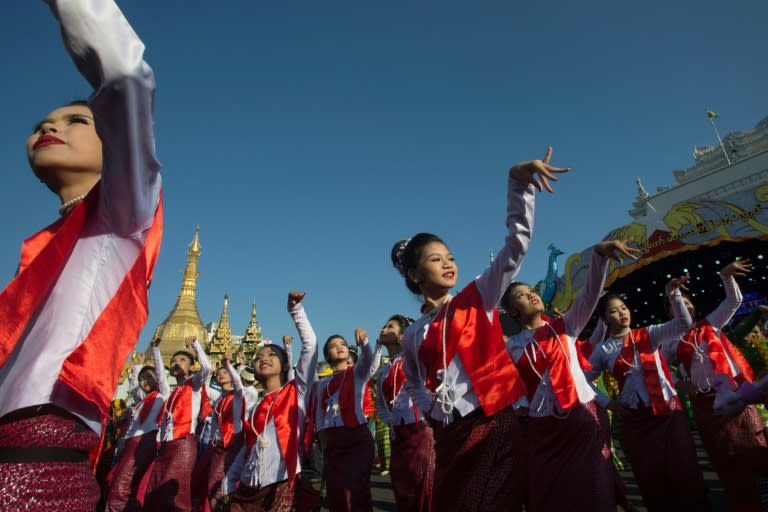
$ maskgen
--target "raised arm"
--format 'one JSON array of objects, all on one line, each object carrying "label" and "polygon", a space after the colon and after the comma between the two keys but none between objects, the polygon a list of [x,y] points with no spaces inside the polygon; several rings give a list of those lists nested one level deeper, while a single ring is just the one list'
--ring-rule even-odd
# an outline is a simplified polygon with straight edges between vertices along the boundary
[{"label": "raised arm", "polygon": [[208,357],[200,344],[197,340],[195,336],[190,336],[185,339],[186,346],[193,348],[201,368],[193,377],[193,386],[195,390],[199,389],[204,384],[208,382],[211,370],[211,365]]},{"label": "raised arm", "polygon": [[726,297],[720,305],[706,317],[708,322],[718,331],[722,329],[730,320],[741,305],[742,299],[742,295],[735,278],[746,276],[751,270],[751,265],[748,260],[738,260],[729,264],[721,270],[720,275],[725,291]]},{"label": "raised arm", "polygon": [[356,328],[355,333],[356,343],[360,350],[359,359],[353,370],[357,378],[366,381],[370,380],[376,373],[380,364],[382,346],[377,344],[376,351],[372,349],[365,330],[361,328]]},{"label": "raised arm", "polygon": [[166,398],[170,395],[171,389],[167,379],[164,365],[159,345],[162,339],[156,336],[151,343],[154,366],[158,382],[158,386],[159,394]]},{"label": "raised arm", "polygon": [[[285,350],[287,357],[288,370],[287,375],[287,380],[289,381],[295,378],[295,372],[293,366],[293,360],[292,345],[293,337],[289,335],[284,335],[282,338],[283,347]],[[290,313],[290,307],[289,310]]]},{"label": "raised arm", "polygon": [[594,352],[594,348],[598,346],[606,337],[607,327],[604,321],[599,317],[595,326],[589,339],[589,342],[593,348],[593,354]]},{"label": "raised arm", "polygon": [[295,374],[296,383],[298,387],[308,391],[317,379],[317,363],[318,355],[316,334],[307,316],[303,306],[302,301],[306,295],[303,293],[293,291],[288,294],[288,310],[296,326],[301,342],[301,348]]},{"label": "raised arm", "polygon": [[60,23],[64,44],[81,73],[93,87],[94,93],[89,102],[95,121],[97,132],[105,148],[101,184],[101,206],[107,214],[116,233],[126,236],[144,231],[151,226],[158,200],[160,189],[159,165],[155,156],[153,105],[155,82],[152,70],[143,59],[144,45],[113,1],[80,0],[46,0],[52,11]]},{"label": "raised arm", "polygon": [[678,278],[671,279],[667,284],[665,290],[673,311],[673,318],[664,324],[647,326],[650,341],[654,349],[660,346],[665,340],[678,338],[686,332],[692,325],[692,318],[682,299],[681,289],[690,277],[686,275]]},{"label": "raised arm", "polygon": [[232,364],[229,358],[225,357],[223,360],[224,366],[230,375],[232,379],[233,388],[235,392],[238,396],[242,396],[244,387],[243,388],[242,380],[239,374],[235,368]]},{"label": "raised arm", "polygon": [[601,241],[593,247],[591,260],[586,279],[584,288],[575,300],[573,304],[563,316],[564,323],[568,334],[575,337],[582,331],[594,311],[605,283],[607,269],[610,258],[622,262],[624,257],[635,258],[639,251],[626,245],[624,241],[616,240]]}]

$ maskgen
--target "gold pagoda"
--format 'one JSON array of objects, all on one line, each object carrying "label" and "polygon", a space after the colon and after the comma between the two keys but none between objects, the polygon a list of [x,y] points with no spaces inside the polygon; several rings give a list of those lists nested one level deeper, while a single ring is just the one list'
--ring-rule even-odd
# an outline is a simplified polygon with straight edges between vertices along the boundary
[{"label": "gold pagoda", "polygon": [[182,285],[175,306],[168,316],[156,329],[153,337],[161,337],[160,348],[165,364],[169,365],[172,354],[180,350],[185,350],[185,338],[189,336],[196,336],[197,340],[205,348],[207,344],[207,333],[197,307],[196,300],[196,288],[198,275],[198,260],[201,253],[201,248],[199,240],[199,225],[195,231],[194,237],[187,251],[188,256],[186,266],[183,272]]}]

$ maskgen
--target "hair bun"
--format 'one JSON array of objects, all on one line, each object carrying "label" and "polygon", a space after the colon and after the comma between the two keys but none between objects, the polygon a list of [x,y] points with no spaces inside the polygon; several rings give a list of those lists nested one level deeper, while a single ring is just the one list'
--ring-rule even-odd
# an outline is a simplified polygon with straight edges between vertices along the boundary
[{"label": "hair bun", "polygon": [[403,260],[403,256],[410,240],[411,239],[404,239],[395,243],[392,249],[391,254],[392,263],[402,276],[406,278],[406,269]]}]

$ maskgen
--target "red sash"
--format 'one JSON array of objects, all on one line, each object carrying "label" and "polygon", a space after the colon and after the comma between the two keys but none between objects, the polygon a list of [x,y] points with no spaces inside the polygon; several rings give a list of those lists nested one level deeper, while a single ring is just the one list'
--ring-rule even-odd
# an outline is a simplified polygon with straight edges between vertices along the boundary
[{"label": "red sash", "polygon": [[[231,444],[235,436],[235,426],[233,417],[234,401],[235,398],[234,391],[229,391],[219,399],[214,409],[217,418],[217,422],[222,436],[222,443],[224,448],[228,448]],[[240,417],[241,425],[244,420],[245,412],[245,399],[241,398],[242,403]]]},{"label": "red sash", "polygon": [[[647,328],[638,328],[631,331],[634,338],[643,375],[643,379],[649,394],[654,415],[660,415],[668,413],[670,408],[663,394],[659,372],[656,364],[655,351],[652,346]],[[631,370],[630,364],[634,364],[635,354],[630,335],[627,335],[613,368],[613,374],[617,381],[622,393],[626,379],[625,374]],[[664,357],[659,353],[662,370],[668,382],[673,381]],[[672,397],[669,401],[677,401],[678,397]]]},{"label": "red sash", "polygon": [[506,350],[502,334],[498,310],[493,308],[493,323],[488,320],[483,302],[474,280],[449,302],[443,305],[436,315],[419,349],[419,358],[427,370],[426,385],[434,392],[439,384],[436,373],[443,368],[442,333],[445,308],[449,308],[447,318],[445,359],[448,363],[458,354],[464,367],[485,415],[489,416],[512,404],[525,394],[525,387],[511,358]]},{"label": "red sash", "polygon": [[725,334],[721,332],[719,336],[712,325],[705,319],[695,322],[693,328],[686,332],[677,347],[677,356],[690,376],[691,366],[694,350],[694,346],[698,347],[705,340],[707,344],[707,355],[712,365],[713,371],[717,374],[725,374],[736,388],[738,377],[734,376],[726,355],[730,356],[740,371],[742,376],[740,380],[746,380],[752,382],[754,378],[752,368],[740,352],[732,344]]},{"label": "red sash", "polygon": [[[192,425],[194,417],[193,404],[193,396],[194,390],[192,385],[193,380],[189,377],[183,384],[178,386],[173,390],[163,406],[163,412],[171,415],[173,423],[173,431],[172,436],[173,440],[181,439],[192,433]],[[197,418],[205,418],[212,412],[205,385],[199,390],[201,397],[200,409],[197,413]],[[162,422],[163,416],[162,413],[158,419]]]},{"label": "red sash", "polygon": [[[395,399],[400,393],[405,383],[406,377],[403,368],[403,361],[402,357],[398,357],[392,364],[388,372],[381,385],[382,395],[379,399],[383,400],[385,407],[391,411],[393,407]],[[419,421],[418,407],[414,404],[413,408],[415,421]]]},{"label": "red sash", "polygon": [[[362,424],[358,419],[357,410],[358,405],[355,400],[354,375],[353,365],[349,365],[345,370],[331,376],[328,384],[322,394],[322,406],[326,407],[329,400],[333,396],[338,392],[338,404],[343,423],[346,428],[355,428]],[[362,391],[363,397],[370,394],[368,393],[367,382]]]},{"label": "red sash", "polygon": [[[159,390],[153,390],[145,396],[142,400],[138,405],[139,413],[138,417],[140,424],[144,424],[148,417],[151,411],[153,405],[156,398],[159,394]],[[156,419],[158,423],[161,418],[162,413],[163,409],[161,408]]]},{"label": "red sash", "polygon": [[294,478],[298,471],[299,432],[300,428],[298,421],[298,393],[293,379],[272,395],[264,397],[254,409],[245,427],[247,452],[250,452],[270,420],[274,421],[280,452],[286,464],[290,485],[293,485]]},{"label": "red sash", "polygon": [[[161,194],[153,223],[142,251],[84,340],[65,360],[58,378],[83,399],[90,402],[106,417],[109,412],[109,405],[115,391],[123,364],[135,344],[148,316],[147,295],[162,236],[162,198]],[[18,274],[0,294],[0,317],[4,320],[0,332],[0,367],[4,364],[21,336],[51,290],[68,259],[86,221],[98,209],[99,189],[98,185],[64,217],[25,241],[22,248]]]}]

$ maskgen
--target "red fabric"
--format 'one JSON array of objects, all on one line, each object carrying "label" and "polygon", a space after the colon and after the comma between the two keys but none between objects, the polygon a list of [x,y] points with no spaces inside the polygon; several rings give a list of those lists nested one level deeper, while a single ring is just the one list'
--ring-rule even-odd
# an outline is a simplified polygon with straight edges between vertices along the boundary
[{"label": "red fabric", "polygon": [[[163,212],[161,194],[153,223],[146,240],[143,250],[84,340],[65,360],[58,378],[84,399],[92,403],[104,417],[108,415],[110,402],[117,386],[120,370],[130,351],[134,346],[148,316],[147,293],[162,238]],[[4,319],[0,335],[0,367],[4,363],[52,287],[67,261],[88,217],[95,214],[99,199],[98,184],[70,213],[27,240],[22,247],[21,259],[17,275],[0,295],[0,318]]]},{"label": "red fabric", "polygon": [[370,477],[374,454],[374,445],[372,437],[367,425],[361,425],[354,428],[336,427],[323,430],[327,443],[326,447],[324,471],[326,483],[328,507],[331,512],[372,512],[372,505]]},{"label": "red fabric", "polygon": [[[222,437],[222,443],[224,448],[228,448],[232,443],[235,436],[235,425],[233,420],[234,398],[234,391],[229,391],[217,401],[214,411]],[[245,417],[245,398],[241,397],[242,404],[240,409],[241,413],[240,423],[244,422]]]},{"label": "red fabric", "polygon": [[118,460],[111,472],[109,488],[107,498],[106,512],[117,512],[141,510],[138,497],[140,483],[154,460],[157,448],[156,436],[157,432],[153,431],[142,435],[126,439]]},{"label": "red fabric", "polygon": [[[361,424],[357,415],[357,407],[355,395],[355,382],[353,366],[352,364],[344,370],[333,375],[330,380],[323,393],[323,408],[327,405],[328,400],[338,392],[338,404],[343,423],[346,428],[355,428]],[[366,384],[363,390],[363,397],[368,393]]]},{"label": "red fabric", "polygon": [[[245,486],[240,486],[234,495],[231,504],[223,508],[223,512],[292,512],[294,503],[294,487],[290,481],[282,481],[257,489]],[[319,510],[319,504],[317,508]]]},{"label": "red fabric", "polygon": [[[137,408],[139,409],[139,421],[142,425],[146,421],[151,411],[153,405],[156,398],[159,394],[159,390],[153,390],[144,397]],[[162,412],[162,407],[155,421],[160,421]]]},{"label": "red fabric", "polygon": [[732,344],[725,334],[721,331],[719,335],[714,328],[707,320],[703,319],[696,322],[693,328],[686,332],[677,347],[677,356],[690,376],[692,358],[695,348],[703,342],[707,342],[707,356],[711,362],[714,373],[728,376],[735,390],[738,383],[725,354],[729,355],[741,372],[741,381],[746,380],[750,382],[754,381],[754,375],[751,367],[741,353]]},{"label": "red fabric", "polygon": [[[398,357],[392,364],[387,375],[382,382],[381,388],[383,396],[380,397],[387,409],[392,410],[392,405],[395,399],[403,388],[406,378],[403,368],[403,357]],[[414,404],[413,408],[415,422],[419,420],[418,407]]]},{"label": "red fabric", "polygon": [[616,499],[612,464],[605,440],[607,436],[602,427],[595,401],[584,404],[576,404],[565,417],[528,417],[529,450],[528,465],[530,473],[529,484],[530,512],[553,511],[577,511],[612,512],[616,510]]},{"label": "red fabric", "polygon": [[527,477],[525,464],[526,450],[521,424],[511,408],[507,407],[494,415],[471,414],[445,426],[438,425],[434,431],[435,443],[435,473],[434,477],[432,510],[439,511],[483,512],[520,511],[525,500]]},{"label": "red fabric", "polygon": [[[7,511],[27,510],[36,511],[78,512],[85,510],[95,510],[100,494],[99,486],[92,472],[88,460],[77,462],[0,463],[0,510]],[[0,421],[0,447],[7,449],[33,447],[67,448],[77,450],[86,454],[98,446],[98,436],[78,419],[63,411],[54,411],[52,407],[39,414],[31,407],[22,415],[7,416]]]},{"label": "red fabric", "polygon": [[711,510],[707,489],[696,455],[696,451],[691,432],[685,415],[678,404],[671,404],[671,410],[668,414],[658,415],[650,408],[642,406],[637,409],[631,409],[622,417],[623,431],[622,446],[628,459],[643,498],[643,502],[649,511],[690,511]]},{"label": "red fabric", "polygon": [[[163,407],[164,412],[171,414],[173,431],[172,437],[174,440],[183,438],[191,433],[192,425],[192,396],[194,392],[191,379],[187,379],[183,384],[174,388],[165,403]],[[163,416],[158,417],[161,421]]]},{"label": "red fabric", "polygon": [[[654,414],[661,415],[669,412],[670,406],[665,399],[663,393],[655,355],[658,351],[653,349],[647,328],[638,328],[631,331],[632,335],[626,335],[620,354],[614,365],[613,374],[617,380],[620,390],[624,390],[625,376],[631,369],[628,363],[634,363],[635,357],[635,346],[638,353],[643,374],[643,379],[649,394]],[[665,360],[659,352],[659,357],[663,371],[668,382],[673,382]],[[677,397],[671,397],[670,402],[676,402],[679,408],[679,401]],[[633,338],[635,342],[634,348],[632,342]]]},{"label": "red fabric", "polygon": [[725,491],[731,510],[763,511],[758,480],[768,473],[768,442],[762,417],[753,404],[749,406],[736,417],[728,417],[714,413],[713,405],[715,397],[697,394],[690,397],[692,409],[701,438],[702,443]]},{"label": "red fabric", "polygon": [[211,454],[207,470],[207,498],[209,504],[216,500],[220,500],[222,496],[221,484],[227,472],[235,460],[243,445],[243,433],[234,435],[228,446],[212,446],[208,448]]},{"label": "red fabric", "polygon": [[197,451],[195,435],[189,434],[183,438],[161,443],[158,455],[154,462],[144,501],[144,512],[190,512],[192,507],[191,490],[192,471],[195,466]]},{"label": "red fabric", "polygon": [[363,415],[367,418],[372,417],[375,413],[375,406],[371,390],[368,382],[366,382],[364,386],[363,393],[363,405],[362,407],[363,411]]},{"label": "red fabric", "polygon": [[419,349],[419,357],[427,370],[426,385],[434,392],[439,384],[436,373],[443,368],[442,336],[445,308],[448,308],[445,345],[445,359],[448,363],[458,354],[482,408],[484,413],[489,416],[512,404],[525,394],[525,387],[511,358],[506,350],[497,308],[493,309],[493,322],[488,320],[483,302],[474,280],[438,311]]},{"label": "red fabric", "polygon": [[252,449],[258,438],[263,432],[270,419],[274,421],[279,446],[281,454],[286,463],[286,467],[291,483],[298,471],[299,434],[300,430],[298,423],[298,393],[295,382],[293,379],[272,395],[264,397],[252,412],[248,422],[245,427],[245,440],[248,452]]},{"label": "red fabric", "polygon": [[433,433],[423,420],[417,423],[402,425],[393,427],[393,431],[391,459],[391,482],[398,511],[421,512],[430,512],[432,508],[432,492],[434,480],[435,464],[435,455]]}]

